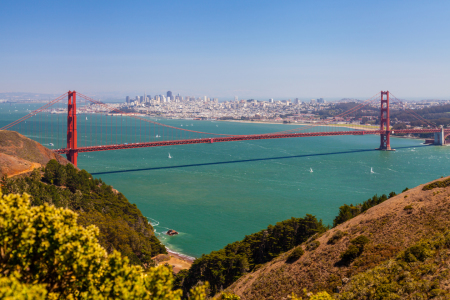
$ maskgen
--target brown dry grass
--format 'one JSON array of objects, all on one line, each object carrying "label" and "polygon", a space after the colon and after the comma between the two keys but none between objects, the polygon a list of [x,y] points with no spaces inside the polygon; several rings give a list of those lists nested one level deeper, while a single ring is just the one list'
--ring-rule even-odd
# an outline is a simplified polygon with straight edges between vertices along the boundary
[{"label": "brown dry grass", "polygon": [[[315,239],[321,243],[319,247],[312,251],[306,251],[304,244],[305,254],[293,264],[286,263],[287,257],[292,250],[279,256],[256,271],[242,277],[235,283],[227,289],[239,295],[243,299],[281,299],[293,292],[300,294],[305,287],[308,291],[332,290],[336,287],[341,285],[342,279],[373,267],[381,262],[393,257],[400,251],[422,239],[428,237],[449,227],[450,223],[450,187],[444,188],[438,188],[428,191],[422,191],[423,184],[388,200],[370,209],[364,213],[332,229]],[[362,234],[367,236],[370,240],[361,256],[349,265],[340,264],[340,254],[346,250],[349,245],[349,241]],[[348,233],[334,244],[327,244],[330,237],[338,230]],[[411,204],[412,210],[404,209]]]},{"label": "brown dry grass", "polygon": [[30,172],[35,168],[44,165],[46,165],[49,160],[54,159],[58,160],[61,164],[65,165],[69,162],[64,158],[38,143],[14,131],[0,131],[0,177],[4,175],[13,176]]}]

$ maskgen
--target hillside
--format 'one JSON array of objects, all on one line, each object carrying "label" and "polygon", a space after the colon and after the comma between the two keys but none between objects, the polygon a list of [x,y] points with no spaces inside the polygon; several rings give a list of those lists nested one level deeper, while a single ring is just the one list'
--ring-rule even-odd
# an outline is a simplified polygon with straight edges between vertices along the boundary
[{"label": "hillside", "polygon": [[47,148],[36,142],[14,131],[1,130],[0,133],[0,177],[7,176],[12,176],[30,172],[34,169],[46,165],[51,159],[55,159],[61,164],[65,165],[69,162],[63,157],[53,152]]},{"label": "hillside", "polygon": [[[450,260],[450,232],[450,176],[406,191],[379,204],[326,232],[313,237],[298,247],[281,255],[252,272],[240,278],[226,290],[240,295],[242,299],[281,299],[292,292],[301,295],[303,289],[314,292],[319,291],[327,291],[334,294],[335,299],[398,299],[420,294],[419,299],[425,299],[440,295],[447,295],[450,290],[450,279],[448,275],[448,264]],[[292,253],[297,250],[296,258]]]},{"label": "hillside", "polygon": [[[85,226],[96,225],[100,231],[98,238],[101,245],[111,254],[115,249],[128,257],[131,263],[141,265],[148,266],[153,264],[151,257],[163,253],[167,253],[165,248],[155,236],[153,228],[142,214],[135,204],[131,204],[124,195],[105,183],[100,179],[93,178],[88,172],[76,168],[60,155],[55,154],[50,150],[16,132],[0,131],[0,168],[4,173],[1,182],[1,189],[4,194],[14,193],[19,194],[28,193],[31,197],[31,206],[39,206],[45,204],[53,205],[59,208],[68,208],[78,213],[78,224]],[[28,176],[22,176],[10,177],[20,173],[29,173]],[[3,161],[9,163],[4,165]]]}]

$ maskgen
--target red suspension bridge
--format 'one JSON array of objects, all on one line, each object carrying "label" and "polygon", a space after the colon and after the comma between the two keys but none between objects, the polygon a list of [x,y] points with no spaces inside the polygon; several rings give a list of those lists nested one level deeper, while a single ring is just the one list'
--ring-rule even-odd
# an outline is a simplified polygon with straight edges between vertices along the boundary
[{"label": "red suspension bridge", "polygon": [[[40,136],[41,143],[50,146],[55,146],[52,141],[59,141],[54,152],[67,155],[68,160],[77,166],[77,153],[137,148],[209,143],[269,139],[308,137],[348,135],[380,135],[380,143],[379,150],[391,151],[390,136],[394,133],[390,125],[390,98],[398,103],[402,102],[387,91],[382,91],[371,98],[342,113],[322,121],[279,132],[247,135],[204,132],[177,127],[161,123],[141,114],[125,112],[112,105],[101,102],[74,91],[69,91],[19,119],[4,126],[0,130],[13,129],[33,138]],[[396,134],[434,133],[434,144],[443,145],[446,137],[450,135],[450,129],[440,128],[424,119],[413,111],[407,111],[418,120],[428,125],[428,128],[395,130]],[[376,106],[380,103],[379,128],[375,128],[358,124],[341,124],[339,120],[348,120],[362,110]],[[63,117],[67,112],[67,118]]]}]

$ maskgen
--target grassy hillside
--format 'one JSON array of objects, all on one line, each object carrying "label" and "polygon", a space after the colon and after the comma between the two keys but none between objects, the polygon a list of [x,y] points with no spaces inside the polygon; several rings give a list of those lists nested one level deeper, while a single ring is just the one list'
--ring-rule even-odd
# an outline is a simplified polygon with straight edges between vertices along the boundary
[{"label": "grassy hillside", "polygon": [[36,167],[45,166],[51,159],[55,159],[62,164],[65,165],[69,162],[63,157],[54,153],[49,149],[34,141],[14,131],[1,130],[0,133],[0,178],[4,175],[11,176],[28,170],[30,171]]},{"label": "grassy hillside", "polygon": [[26,192],[31,195],[31,205],[36,206],[44,204],[51,204],[57,207],[68,208],[79,214],[78,223],[84,226],[95,225],[100,229],[99,240],[100,244],[110,253],[116,250],[128,257],[132,264],[148,265],[152,262],[151,257],[161,253],[166,253],[166,249],[155,236],[152,227],[136,206],[128,201],[123,194],[114,190],[100,179],[95,179],[84,170],[80,171],[71,164],[62,165],[55,160],[50,160],[43,171],[35,169],[29,177],[9,178],[3,177],[1,184],[3,193],[8,194],[12,193],[21,194]]},{"label": "grassy hillside", "polygon": [[341,223],[341,219],[337,218],[335,227],[284,253],[257,269],[241,277],[226,290],[236,293],[243,299],[281,299],[294,292],[298,295],[303,295],[303,288],[310,292],[327,291],[336,299],[427,299],[431,298],[444,299],[449,298],[450,282],[448,267],[450,260],[450,177],[411,189],[384,201],[372,201],[375,206],[362,210],[363,205],[341,207],[341,217],[352,211],[356,211],[355,215],[347,214],[350,218]]}]

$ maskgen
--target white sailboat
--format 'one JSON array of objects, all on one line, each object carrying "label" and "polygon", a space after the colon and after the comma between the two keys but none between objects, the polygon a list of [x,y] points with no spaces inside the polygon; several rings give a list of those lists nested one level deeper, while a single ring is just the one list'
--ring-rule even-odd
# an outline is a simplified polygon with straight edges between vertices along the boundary
[{"label": "white sailboat", "polygon": [[87,116],[86,115],[86,120],[88,120]]},{"label": "white sailboat", "polygon": [[311,169],[310,167],[310,173],[314,172],[313,171],[312,167]]},{"label": "white sailboat", "polygon": [[171,159],[172,157],[169,152],[168,154],[168,158]]},{"label": "white sailboat", "polygon": [[371,174],[375,173],[373,170],[372,166],[370,172]]}]

